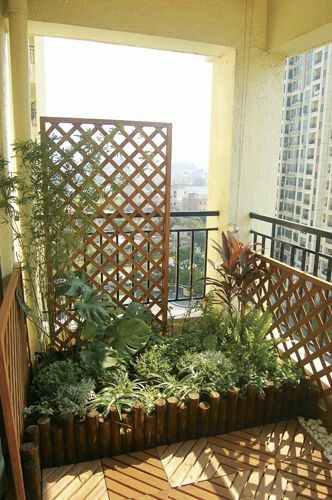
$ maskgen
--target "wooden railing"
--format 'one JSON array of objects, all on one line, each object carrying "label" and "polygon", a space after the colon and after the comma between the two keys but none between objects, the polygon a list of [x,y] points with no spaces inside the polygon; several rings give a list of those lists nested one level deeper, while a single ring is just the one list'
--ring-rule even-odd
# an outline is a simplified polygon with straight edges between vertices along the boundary
[{"label": "wooden railing", "polygon": [[320,390],[321,397],[325,404],[328,411],[332,411],[332,283],[322,280],[268,257],[257,254],[257,267],[268,271],[266,278],[257,283],[254,293],[254,301],[264,309],[269,309],[274,317],[270,332],[273,338],[277,339],[278,347],[282,357],[290,357],[299,362],[309,376],[312,382],[316,382]]},{"label": "wooden railing", "polygon": [[22,294],[22,287],[21,270],[19,265],[15,265],[0,309],[0,398],[8,446],[12,474],[16,497],[21,500],[25,498],[23,478],[19,451],[24,431],[23,410],[27,403],[27,399],[30,369],[30,359],[28,346],[27,327],[24,313],[19,303],[18,294]]}]

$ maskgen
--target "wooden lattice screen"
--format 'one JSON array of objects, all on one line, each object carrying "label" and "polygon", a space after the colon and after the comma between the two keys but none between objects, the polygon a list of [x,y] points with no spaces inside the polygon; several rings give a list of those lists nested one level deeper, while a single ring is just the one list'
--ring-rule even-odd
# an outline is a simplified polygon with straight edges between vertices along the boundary
[{"label": "wooden lattice screen", "polygon": [[[169,224],[170,209],[171,124],[163,123],[42,117],[41,122],[42,136],[52,140],[54,144],[51,153],[57,159],[55,170],[62,183],[63,209],[73,214],[70,230],[82,235],[81,243],[73,256],[73,264],[76,269],[85,271],[90,281],[101,291],[108,294],[113,301],[121,307],[132,301],[144,302],[159,320],[165,323],[167,319]],[[58,329],[70,331],[76,318],[59,305],[55,320]],[[82,220],[74,215],[83,213],[89,218],[88,229],[86,225],[82,234]],[[71,157],[68,161],[68,151]]]},{"label": "wooden lattice screen", "polygon": [[254,293],[254,301],[264,309],[269,309],[273,315],[273,322],[270,332],[273,338],[282,340],[277,345],[282,357],[291,357],[299,362],[309,375],[312,381],[316,381],[328,408],[332,408],[332,284],[314,277],[294,268],[265,256],[257,254],[257,263],[258,267],[267,271],[267,278],[259,281],[256,285]]}]

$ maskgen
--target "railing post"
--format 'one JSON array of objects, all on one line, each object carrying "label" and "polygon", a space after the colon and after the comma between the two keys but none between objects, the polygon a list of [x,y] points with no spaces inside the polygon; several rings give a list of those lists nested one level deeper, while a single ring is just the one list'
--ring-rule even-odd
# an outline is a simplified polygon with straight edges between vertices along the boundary
[{"label": "railing post", "polygon": [[315,252],[314,263],[313,273],[316,277],[318,273],[318,269],[320,254],[319,256],[320,250],[321,238],[320,236],[316,236]]},{"label": "railing post", "polygon": [[271,240],[270,257],[274,258],[274,252],[275,240],[274,242],[276,231],[276,225],[273,221],[272,226]]},{"label": "railing post", "polygon": [[176,277],[175,296],[175,300],[178,300],[179,296],[179,273],[180,253],[180,231],[177,232],[176,252]]},{"label": "railing post", "polygon": [[191,243],[190,262],[190,273],[189,292],[189,299],[192,300],[193,294],[193,274],[194,254],[194,239],[195,231],[196,230],[192,229],[191,234]]}]

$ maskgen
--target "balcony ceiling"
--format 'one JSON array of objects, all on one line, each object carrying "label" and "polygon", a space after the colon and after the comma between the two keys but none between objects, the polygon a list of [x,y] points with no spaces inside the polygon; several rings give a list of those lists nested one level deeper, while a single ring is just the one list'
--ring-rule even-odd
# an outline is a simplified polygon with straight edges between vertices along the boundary
[{"label": "balcony ceiling", "polygon": [[[193,0],[186,2],[179,0],[139,0],[96,0],[92,2],[88,0],[28,0],[29,14],[30,21],[48,23],[63,25],[146,35],[193,41],[232,47],[242,47],[243,42],[244,22],[249,15],[253,23],[254,29],[253,46],[273,52],[285,54],[290,54],[332,40],[332,2],[328,0],[239,0]],[[51,35],[53,26],[49,26]]]}]

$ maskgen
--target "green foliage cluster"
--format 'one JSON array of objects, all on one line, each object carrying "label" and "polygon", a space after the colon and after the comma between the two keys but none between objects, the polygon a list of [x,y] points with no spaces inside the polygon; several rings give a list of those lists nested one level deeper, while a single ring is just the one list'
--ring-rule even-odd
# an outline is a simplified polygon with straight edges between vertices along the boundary
[{"label": "green foliage cluster", "polygon": [[117,378],[116,382],[110,384],[99,392],[91,401],[88,405],[90,409],[97,410],[106,416],[110,411],[112,406],[116,407],[120,417],[122,412],[129,412],[135,403],[140,401],[140,393],[144,391],[145,388],[142,382],[136,379],[132,380],[131,381],[127,373],[123,373]]},{"label": "green foliage cluster", "polygon": [[80,416],[84,416],[86,411],[88,401],[92,396],[95,385],[94,381],[86,376],[83,369],[78,365],[70,360],[56,361],[40,369],[33,381],[31,390],[34,403],[25,409],[25,415],[28,420],[32,420],[41,416],[54,416],[54,418],[59,418],[72,414]]},{"label": "green foliage cluster", "polygon": [[142,353],[135,361],[134,369],[137,376],[145,380],[150,381],[157,376],[164,376],[169,373],[173,372],[173,365],[171,359],[169,355],[169,343],[165,342],[161,342],[153,346],[148,350]]},{"label": "green foliage cluster", "polygon": [[276,343],[273,339],[269,338],[269,332],[271,324],[271,315],[267,312],[262,313],[259,309],[252,307],[245,314],[241,314],[225,317],[225,334],[220,339],[221,348],[226,355],[237,365],[239,377],[238,384],[240,388],[245,391],[249,384],[255,384],[261,392],[266,386],[269,379],[279,385],[288,382],[295,385],[299,382],[301,375],[301,370],[298,365],[290,360],[286,361],[281,360],[278,355],[276,349]]},{"label": "green foliage cluster", "polygon": [[[263,391],[269,381],[273,380],[277,388],[285,383],[295,385],[299,383],[302,373],[298,365],[289,360],[284,362],[278,355],[275,342],[267,337],[271,322],[271,316],[252,307],[244,314],[231,315],[224,313],[205,303],[202,316],[186,326],[183,335],[161,337],[151,333],[148,340],[137,344],[134,349],[123,348],[113,349],[107,342],[91,339],[83,346],[80,357],[75,361],[67,360],[54,362],[40,369],[32,384],[34,404],[26,410],[26,416],[50,415],[56,419],[69,413],[83,416],[88,409],[96,409],[106,416],[112,407],[116,407],[120,417],[122,412],[129,412],[137,402],[143,402],[147,412],[153,411],[155,399],[175,396],[181,401],[186,401],[190,393],[196,392],[207,395],[214,391],[225,393],[234,385],[244,392],[249,384],[255,384],[259,391]],[[112,362],[105,363],[104,358],[90,358],[83,355],[98,348],[99,342],[108,348],[106,356],[111,355]]]},{"label": "green foliage cluster", "polygon": [[215,391],[222,393],[225,392],[238,383],[237,369],[230,359],[228,359],[221,351],[207,351],[199,353],[186,353],[180,358],[177,365],[180,375],[185,374],[192,375],[193,379],[195,379],[200,388],[200,392],[208,393]]},{"label": "green foliage cluster", "polygon": [[83,371],[80,366],[74,363],[70,360],[66,360],[62,361],[55,361],[54,363],[47,365],[40,370],[38,372],[34,378],[31,387],[31,391],[32,395],[35,400],[41,400],[44,398],[50,398],[55,394],[58,388],[66,384],[70,385],[77,384],[83,377]]}]

